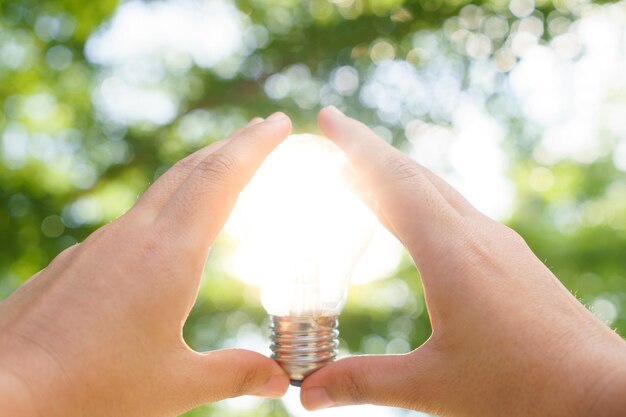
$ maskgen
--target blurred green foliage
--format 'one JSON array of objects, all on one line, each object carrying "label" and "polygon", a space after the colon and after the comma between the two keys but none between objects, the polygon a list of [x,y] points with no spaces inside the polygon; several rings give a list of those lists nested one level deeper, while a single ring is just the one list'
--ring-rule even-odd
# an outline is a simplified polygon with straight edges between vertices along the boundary
[{"label": "blurred green foliage", "polygon": [[[626,180],[608,155],[586,164],[565,159],[551,165],[541,164],[532,157],[541,135],[529,125],[507,90],[508,64],[509,37],[520,17],[514,14],[506,1],[469,2],[465,0],[238,0],[236,6],[253,32],[254,44],[247,53],[225,59],[210,67],[192,65],[183,71],[167,71],[157,82],[174,95],[176,116],[163,124],[144,120],[121,122],[105,115],[93,104],[108,69],[87,59],[84,48],[88,38],[104,28],[118,5],[112,0],[87,3],[76,0],[0,1],[0,130],[3,140],[0,154],[0,300],[62,251],[129,208],[149,183],[175,161],[210,141],[218,140],[252,117],[282,110],[293,118],[296,132],[316,132],[315,117],[321,105],[335,104],[372,126],[399,147],[409,148],[404,129],[408,120],[415,118],[445,126],[451,123],[449,111],[433,109],[416,114],[404,108],[393,111],[403,116],[394,118],[379,107],[364,105],[361,92],[381,62],[392,59],[403,61],[419,71],[427,71],[431,62],[443,59],[443,68],[453,68],[460,89],[477,89],[470,78],[477,62],[495,62],[503,68],[495,72],[491,88],[478,89],[488,112],[507,127],[505,149],[510,161],[508,172],[516,191],[513,213],[506,222],[523,235],[537,254],[584,303],[606,309],[607,304],[617,311],[610,323],[622,334],[626,334],[626,197]],[[422,344],[431,333],[418,273],[406,258],[393,277],[353,288],[341,320],[341,346],[352,353],[394,353]],[[184,331],[190,346],[199,349],[218,349],[250,323],[258,331],[268,324],[255,291],[209,265],[199,298]],[[487,18],[496,16],[501,33],[491,34],[486,57],[459,47],[450,35],[460,23],[468,33],[484,33]],[[530,13],[546,28],[557,19],[576,20],[567,2],[538,1]],[[358,83],[352,91],[333,90],[328,83],[341,67],[351,67],[358,75]],[[266,402],[253,411],[229,411],[234,415],[289,415],[279,402]],[[214,122],[200,131],[200,138],[188,138],[193,117],[207,118]],[[190,411],[189,416],[224,415],[219,403]],[[432,32],[442,56],[435,56],[419,44]],[[555,30],[542,29],[540,39],[549,40]],[[221,257],[217,247],[212,259]]]}]

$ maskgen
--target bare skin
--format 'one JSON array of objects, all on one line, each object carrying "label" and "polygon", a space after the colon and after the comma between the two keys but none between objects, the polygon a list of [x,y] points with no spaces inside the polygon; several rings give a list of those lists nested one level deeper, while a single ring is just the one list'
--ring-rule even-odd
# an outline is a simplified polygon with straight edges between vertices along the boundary
[{"label": "bare skin", "polygon": [[623,416],[626,411],[626,342],[591,314],[558,280],[533,253],[517,233],[480,213],[447,183],[378,137],[365,125],[330,107],[320,111],[318,122],[322,132],[344,150],[356,171],[362,196],[383,222],[406,246],[420,271],[433,330],[430,339],[412,352],[402,355],[350,357],[325,367],[305,379],[301,393],[302,404],[310,410],[342,405],[367,403],[393,406],[451,416]]},{"label": "bare skin", "polygon": [[288,377],[274,361],[257,353],[235,349],[198,353],[189,348],[182,338],[182,327],[195,300],[209,248],[233,207],[238,194],[267,155],[291,132],[291,122],[285,114],[278,113],[265,120],[258,118],[223,141],[211,145],[180,161],[147,190],[134,207],[117,220],[99,229],[83,242],[68,249],[0,304],[0,416],[173,416],[200,404],[246,394],[273,397],[282,397],[289,384]]},{"label": "bare skin", "polygon": [[[230,212],[237,197],[265,156],[289,134],[291,127],[288,117],[278,113],[266,121],[256,119],[227,139],[203,149],[177,164],[158,180],[128,213],[93,234],[86,241],[67,250],[0,305],[0,416],[172,416],[201,404],[244,394],[280,397],[288,387],[288,378],[275,362],[255,353],[236,349],[201,353],[191,350],[182,339],[181,328],[194,302],[207,252]],[[311,409],[358,403],[389,405],[453,416],[621,416],[626,408],[626,342],[590,314],[539,261],[517,233],[479,213],[445,182],[381,140],[369,128],[329,107],[320,113],[319,124],[325,134],[346,152],[354,167],[363,197],[387,227],[406,245],[421,273],[434,333],[426,343],[407,355],[351,357],[325,367],[304,380],[301,394],[302,404]]]}]

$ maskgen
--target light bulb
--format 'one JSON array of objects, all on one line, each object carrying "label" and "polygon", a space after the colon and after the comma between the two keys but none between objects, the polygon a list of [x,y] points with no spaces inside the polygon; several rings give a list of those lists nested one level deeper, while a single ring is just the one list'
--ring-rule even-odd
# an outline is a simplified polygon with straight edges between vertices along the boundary
[{"label": "light bulb", "polygon": [[363,253],[369,244],[377,224],[374,215],[346,185],[343,180],[347,162],[344,155],[330,140],[310,135],[293,135],[285,140],[264,162],[250,183],[241,194],[233,215],[237,220],[231,228],[245,228],[245,233],[234,233],[244,237],[239,244],[240,262],[253,269],[260,284],[261,302],[270,316],[272,357],[289,373],[292,384],[298,386],[307,375],[335,359],[338,345],[338,317],[346,301],[350,277]]}]

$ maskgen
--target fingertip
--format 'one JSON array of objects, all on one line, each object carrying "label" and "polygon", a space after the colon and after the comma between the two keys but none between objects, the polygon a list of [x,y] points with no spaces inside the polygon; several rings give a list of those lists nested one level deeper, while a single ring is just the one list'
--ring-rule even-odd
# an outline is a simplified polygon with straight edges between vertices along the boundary
[{"label": "fingertip", "polygon": [[281,112],[276,112],[268,116],[265,120],[265,124],[280,127],[278,128],[284,129],[285,136],[291,132],[292,126],[292,122],[290,118],[285,113]]},{"label": "fingertip", "polygon": [[264,121],[271,123],[284,123],[288,121],[290,124],[291,120],[290,119],[285,113],[281,112],[276,112],[267,117],[268,118]]},{"label": "fingertip", "polygon": [[277,362],[259,353],[235,348],[234,352],[239,356],[245,358],[244,361],[248,361],[249,368],[256,368],[255,374],[263,374],[267,375],[266,381],[257,389],[252,391],[251,395],[270,398],[279,398],[283,396],[289,388],[290,382],[289,377]]},{"label": "fingertip", "polygon": [[328,106],[321,109],[318,115],[318,125],[324,134],[328,136],[331,139],[333,139],[335,133],[333,128],[336,122],[341,118],[345,118],[345,115],[338,109],[334,106]]},{"label": "fingertip", "polygon": [[362,356],[346,358],[325,366],[307,377],[302,384],[300,398],[302,405],[309,410],[314,410],[331,407],[367,403],[383,405],[397,405],[399,400],[405,395],[407,389],[413,389],[416,375],[412,374],[415,368],[412,364],[414,357],[409,354],[402,355]]},{"label": "fingertip", "polygon": [[301,385],[301,395],[305,391],[318,387],[327,387],[328,383],[341,379],[341,370],[336,369],[342,366],[345,359],[323,366],[304,378]]},{"label": "fingertip", "polygon": [[301,390],[300,397],[301,403],[305,409],[309,411],[313,411],[317,410],[331,407],[336,405],[332,399],[328,396],[325,387],[313,387]]},{"label": "fingertip", "polygon": [[333,382],[342,382],[342,372],[337,370],[337,363],[333,363],[319,369],[305,378],[301,385],[300,398],[301,403],[306,410],[313,411],[338,405],[337,401],[331,399],[329,392],[333,392]]},{"label": "fingertip", "polygon": [[247,148],[251,145],[253,150],[259,151],[260,153],[257,152],[257,156],[261,155],[263,157],[282,141],[291,133],[292,125],[290,118],[284,113],[280,112],[276,112],[264,119],[259,117],[260,121],[257,123],[252,123],[253,121],[237,135],[237,142],[241,141],[248,142]]},{"label": "fingertip", "polygon": [[288,376],[280,366],[273,360],[259,353],[243,349],[225,349],[216,351],[210,352],[214,358],[214,363],[230,363],[230,370],[231,374],[247,375],[244,379],[249,386],[246,388],[246,392],[240,392],[239,395],[248,393],[252,395],[275,398],[280,397],[287,391],[290,382]]},{"label": "fingertip", "polygon": [[266,383],[260,389],[253,393],[253,395],[261,397],[272,398],[281,398],[286,393],[288,389],[290,384],[289,377],[285,373],[281,374],[277,374],[270,376]]},{"label": "fingertip", "polygon": [[319,115],[321,117],[345,117],[345,114],[335,106],[334,105],[330,105],[325,107],[320,110]]}]

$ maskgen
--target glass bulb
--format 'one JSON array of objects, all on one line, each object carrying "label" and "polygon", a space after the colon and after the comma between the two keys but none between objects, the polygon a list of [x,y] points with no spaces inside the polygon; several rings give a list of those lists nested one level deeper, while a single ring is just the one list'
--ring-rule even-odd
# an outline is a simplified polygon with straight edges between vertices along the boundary
[{"label": "glass bulb", "polygon": [[293,135],[285,140],[264,162],[250,183],[241,194],[233,215],[239,223],[230,227],[246,228],[238,251],[249,254],[240,258],[240,262],[247,262],[249,268],[253,268],[260,284],[261,302],[271,318],[273,357],[289,372],[293,385],[299,385],[305,376],[334,359],[338,343],[337,318],[346,301],[349,280],[360,258],[370,242],[377,223],[373,214],[347,186],[343,180],[347,164],[344,154],[329,139],[308,135]]}]

